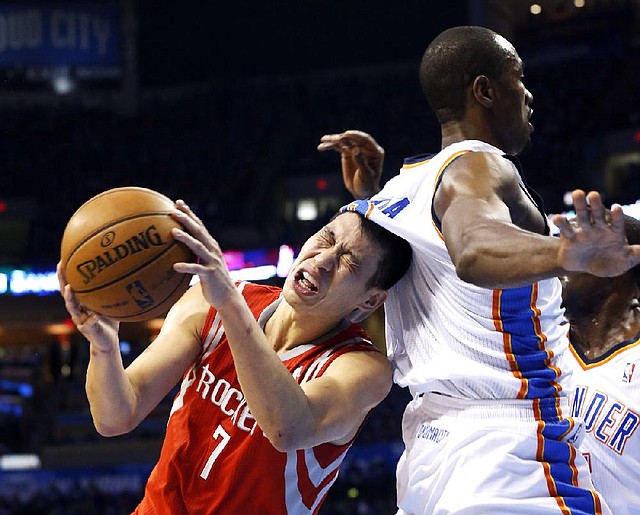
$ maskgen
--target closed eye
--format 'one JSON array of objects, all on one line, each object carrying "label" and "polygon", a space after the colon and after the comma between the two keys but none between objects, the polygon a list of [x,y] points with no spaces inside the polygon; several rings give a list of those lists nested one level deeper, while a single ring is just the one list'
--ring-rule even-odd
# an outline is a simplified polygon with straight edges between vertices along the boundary
[{"label": "closed eye", "polygon": [[339,250],[341,260],[345,263],[350,272],[355,272],[359,268],[361,264],[360,260],[355,257],[352,253],[343,248]]}]

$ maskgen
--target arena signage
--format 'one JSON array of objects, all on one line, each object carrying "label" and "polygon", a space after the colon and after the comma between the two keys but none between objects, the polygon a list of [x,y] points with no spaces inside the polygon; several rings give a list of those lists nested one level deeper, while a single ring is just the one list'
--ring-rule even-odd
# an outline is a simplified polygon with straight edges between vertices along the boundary
[{"label": "arena signage", "polygon": [[5,4],[0,7],[0,67],[34,66],[119,66],[121,61],[119,12],[116,4],[97,5],[85,4],[52,4],[48,5],[26,4]]},{"label": "arena signage", "polygon": [[[295,260],[296,250],[288,245],[282,245],[277,249],[262,249],[239,251],[228,251],[222,252],[233,280],[261,281],[268,280],[274,277],[284,278]],[[46,295],[57,294],[59,288],[55,269],[46,269],[38,271],[25,269],[0,268],[0,295],[10,295],[14,296],[29,295]]]}]

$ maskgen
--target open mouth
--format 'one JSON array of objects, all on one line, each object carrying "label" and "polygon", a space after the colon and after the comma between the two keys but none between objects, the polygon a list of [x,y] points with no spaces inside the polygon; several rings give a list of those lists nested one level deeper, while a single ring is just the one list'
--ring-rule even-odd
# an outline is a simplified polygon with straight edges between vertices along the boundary
[{"label": "open mouth", "polygon": [[299,271],[295,277],[296,282],[301,288],[310,292],[318,292],[318,286],[314,278],[310,274],[305,271]]}]

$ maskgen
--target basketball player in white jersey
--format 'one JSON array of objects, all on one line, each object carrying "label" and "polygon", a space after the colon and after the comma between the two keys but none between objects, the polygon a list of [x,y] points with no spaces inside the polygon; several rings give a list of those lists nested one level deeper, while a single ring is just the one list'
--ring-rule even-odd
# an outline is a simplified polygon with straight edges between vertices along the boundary
[{"label": "basketball player in white jersey", "polygon": [[523,64],[511,42],[483,27],[458,27],[442,32],[427,48],[420,67],[421,85],[441,127],[441,151],[408,159],[400,172],[377,193],[383,155],[372,137],[357,131],[323,137],[318,150],[334,149],[341,153],[345,183],[357,199],[376,193],[368,200],[359,200],[349,206],[409,241],[415,254],[409,272],[391,291],[385,305],[388,354],[395,367],[394,380],[414,395],[403,416],[404,452],[397,467],[398,514],[483,514],[610,513],[606,504],[593,487],[585,458],[575,448],[585,429],[572,415],[569,400],[571,389],[566,321],[562,314],[560,276],[572,271],[584,271],[600,276],[617,276],[640,262],[640,247],[626,245],[621,207],[606,211],[598,193],[573,192],[577,217],[571,225],[563,216],[554,218],[561,237],[552,237],[535,194],[526,187],[515,157],[530,141],[533,96],[523,84]]},{"label": "basketball player in white jersey", "polygon": [[[579,449],[587,457],[595,487],[602,495],[615,515],[634,515],[640,513],[640,433],[637,429],[640,425],[640,268],[636,267],[620,276],[613,278],[601,278],[586,274],[574,274],[563,279],[563,298],[569,322],[575,392],[572,404],[573,415],[584,419],[586,435]],[[626,216],[625,221],[627,238],[630,243],[640,243],[640,221]]]},{"label": "basketball player in white jersey", "polygon": [[391,385],[391,367],[357,322],[382,305],[388,288],[406,271],[412,255],[408,243],[355,213],[340,214],[304,244],[283,288],[232,281],[219,246],[196,215],[180,200],[173,215],[185,230],[174,229],[173,236],[193,250],[199,262],[175,264],[175,271],[199,275],[200,280],[171,309],[157,338],[125,370],[118,347],[118,323],[85,310],[79,303],[59,270],[60,287],[68,310],[81,333],[90,341],[90,360],[87,375],[87,393],[96,429],[105,436],[121,435],[134,429],[182,378],[179,391],[174,400],[159,460],[152,472],[136,514],[219,514],[310,515],[317,514],[346,454],[369,411],[386,396]]}]

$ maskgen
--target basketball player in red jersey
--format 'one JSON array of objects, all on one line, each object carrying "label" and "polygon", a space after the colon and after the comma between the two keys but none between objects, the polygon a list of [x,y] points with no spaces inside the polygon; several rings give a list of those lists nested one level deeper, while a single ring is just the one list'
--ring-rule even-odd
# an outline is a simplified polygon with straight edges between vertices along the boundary
[{"label": "basketball player in red jersey", "polygon": [[124,370],[118,346],[118,322],[85,310],[77,301],[60,271],[59,276],[66,307],[79,330],[90,341],[90,360],[87,374],[86,389],[96,429],[104,436],[120,435],[134,429],[182,378],[180,389],[174,400],[160,457],[149,479],[136,514],[317,514],[343,459],[370,410],[386,396],[391,386],[391,369],[386,357],[377,351],[357,322],[370,314],[384,302],[387,289],[403,275],[411,258],[409,244],[355,213],[340,214],[305,243],[282,288],[232,281],[217,243],[186,203],[178,201],[173,215],[185,230],[174,230],[174,237],[194,250],[199,262],[174,264],[175,271],[198,275],[200,279],[171,309],[156,340]]}]

